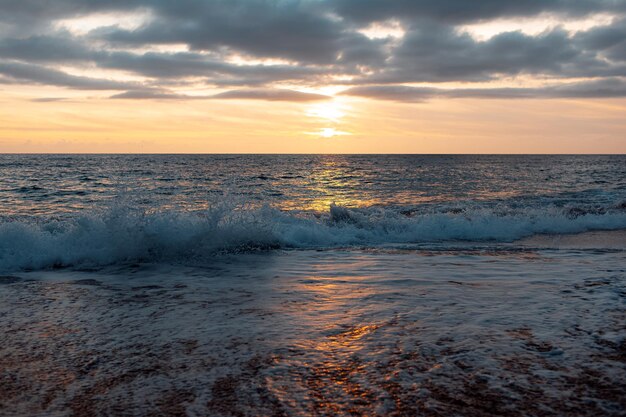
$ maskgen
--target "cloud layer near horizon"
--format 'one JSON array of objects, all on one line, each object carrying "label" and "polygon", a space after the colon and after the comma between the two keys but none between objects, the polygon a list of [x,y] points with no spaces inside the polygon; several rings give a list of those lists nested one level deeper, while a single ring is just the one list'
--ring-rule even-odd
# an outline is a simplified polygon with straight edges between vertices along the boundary
[{"label": "cloud layer near horizon", "polygon": [[[319,91],[328,86],[346,89],[342,94],[377,99],[412,102],[435,98],[501,98],[626,97],[626,0],[407,0],[179,0],[56,0],[52,2],[26,0],[0,3],[0,84],[57,86],[76,90],[109,91],[112,98],[141,99],[244,99],[298,101],[320,100],[328,97],[299,91]],[[506,27],[481,40],[467,27],[514,20],[532,25],[542,21],[557,21],[536,33]],[[571,30],[565,22],[597,22]],[[458,84],[453,88],[441,88],[432,85],[443,83]],[[517,87],[502,86],[515,80]],[[529,81],[521,86],[518,80]]]}]

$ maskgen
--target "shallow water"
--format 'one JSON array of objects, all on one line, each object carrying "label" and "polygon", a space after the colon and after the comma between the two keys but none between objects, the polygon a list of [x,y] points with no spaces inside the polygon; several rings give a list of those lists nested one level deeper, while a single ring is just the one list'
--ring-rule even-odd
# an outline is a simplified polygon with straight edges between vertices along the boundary
[{"label": "shallow water", "polygon": [[2,386],[0,400],[4,415],[151,415],[356,415],[620,415],[625,409],[626,366],[624,355],[626,280],[624,249],[496,249],[487,247],[463,250],[293,251],[219,257],[210,268],[145,264],[86,271],[57,271],[21,273],[0,288]]}]

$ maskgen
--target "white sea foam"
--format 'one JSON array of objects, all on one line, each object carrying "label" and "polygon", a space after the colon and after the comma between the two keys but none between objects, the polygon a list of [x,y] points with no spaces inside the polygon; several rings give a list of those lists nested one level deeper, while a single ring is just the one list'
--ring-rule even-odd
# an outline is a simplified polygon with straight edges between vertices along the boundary
[{"label": "white sea foam", "polygon": [[468,210],[461,212],[432,212],[408,216],[396,210],[377,208],[355,210],[332,205],[326,214],[319,216],[303,213],[298,214],[283,212],[269,207],[253,208],[227,203],[223,203],[200,213],[164,211],[160,212],[142,212],[126,207],[116,207],[99,213],[85,214],[67,219],[42,221],[4,220],[0,225],[0,270],[39,269],[60,266],[83,265],[106,265],[122,262],[146,261],[161,262],[188,260],[206,260],[217,253],[286,248],[334,248],[348,246],[374,247],[380,245],[457,241],[478,241],[508,242],[538,234],[566,234],[597,230],[626,229],[626,212],[620,209],[591,213],[572,212],[561,208],[501,210],[485,209]]}]

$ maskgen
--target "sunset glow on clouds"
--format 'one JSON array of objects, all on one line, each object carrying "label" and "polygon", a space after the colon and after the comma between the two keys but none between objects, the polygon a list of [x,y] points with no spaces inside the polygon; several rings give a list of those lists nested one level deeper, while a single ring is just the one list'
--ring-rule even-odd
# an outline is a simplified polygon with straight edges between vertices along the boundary
[{"label": "sunset glow on clouds", "polygon": [[626,152],[626,1],[610,0],[443,1],[385,0],[229,0],[217,1],[103,0],[95,1],[61,0],[50,2],[28,0],[17,2],[0,2],[0,152],[419,152]]}]

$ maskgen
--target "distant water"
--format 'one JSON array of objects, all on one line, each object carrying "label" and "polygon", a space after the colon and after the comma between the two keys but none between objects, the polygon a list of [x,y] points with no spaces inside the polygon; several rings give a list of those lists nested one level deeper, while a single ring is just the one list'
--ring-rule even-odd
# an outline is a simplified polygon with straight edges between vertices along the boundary
[{"label": "distant water", "polygon": [[48,268],[54,266],[92,265],[101,266],[120,262],[207,261],[217,253],[296,248],[384,247],[398,245],[457,245],[461,242],[510,242],[537,234],[557,234],[626,228],[626,156],[463,156],[373,155],[351,156],[315,155],[1,155],[0,168],[0,270]]}]

